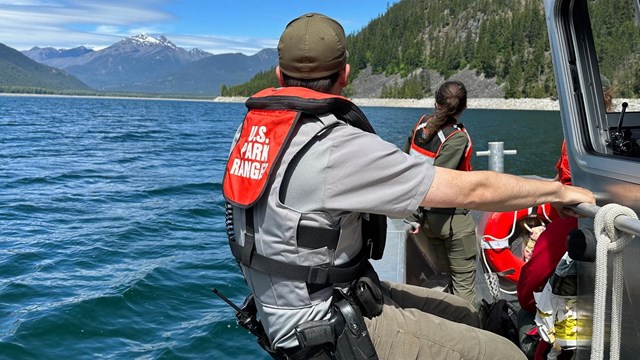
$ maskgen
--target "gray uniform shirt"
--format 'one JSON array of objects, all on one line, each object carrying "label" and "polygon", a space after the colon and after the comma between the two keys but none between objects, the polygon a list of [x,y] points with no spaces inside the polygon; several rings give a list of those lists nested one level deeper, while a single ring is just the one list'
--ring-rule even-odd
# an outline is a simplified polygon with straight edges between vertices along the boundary
[{"label": "gray uniform shirt", "polygon": [[[312,140],[289,163],[283,175],[277,201],[283,207],[290,209],[292,214],[299,214],[299,223],[341,229],[339,245],[327,260],[337,265],[344,263],[358,254],[361,248],[360,219],[361,213],[374,213],[396,218],[408,217],[418,207],[430,187],[434,174],[434,168],[421,160],[413,158],[374,134],[370,134],[351,126],[342,125],[325,130],[324,134]],[[319,291],[306,300],[294,294],[299,285],[257,271],[245,268],[245,276],[256,297],[259,314],[267,332],[275,347],[290,347],[298,345],[292,329],[301,322],[328,318],[332,293],[330,289]],[[325,126],[321,119],[302,120],[293,141],[316,133]],[[298,253],[298,261],[305,263],[327,256],[325,250]],[[256,211],[256,223],[265,223],[275,219],[261,219],[259,206]],[[291,218],[278,220],[290,223]]]},{"label": "gray uniform shirt", "polygon": [[[340,216],[350,212],[366,212],[386,215],[393,218],[402,218],[418,207],[430,187],[435,171],[432,166],[425,166],[424,161],[412,158],[396,146],[381,139],[378,135],[367,133],[350,126],[340,126],[329,130],[329,134],[309,146],[298,160],[290,165],[292,169],[285,179],[285,191],[281,199],[285,204],[303,211],[324,211]],[[313,126],[308,123],[302,126]]]}]

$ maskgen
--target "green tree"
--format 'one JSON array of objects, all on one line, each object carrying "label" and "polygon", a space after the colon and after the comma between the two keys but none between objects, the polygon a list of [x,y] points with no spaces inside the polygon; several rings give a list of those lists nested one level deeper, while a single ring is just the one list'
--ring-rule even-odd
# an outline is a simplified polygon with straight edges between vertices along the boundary
[{"label": "green tree", "polygon": [[[414,80],[408,78],[417,70],[431,70],[448,77],[468,67],[487,78],[495,79],[498,84],[504,84],[505,97],[550,97],[556,94],[553,70],[549,53],[549,44],[542,4],[540,0],[400,0],[359,31],[348,36],[349,61],[352,69],[351,79],[356,79],[362,70],[370,68],[374,74],[401,75],[403,82],[386,86],[383,92],[386,96],[406,96],[413,97],[418,88],[411,85]],[[640,95],[636,65],[640,59],[640,32],[633,13],[627,10],[633,7],[632,0],[588,0],[598,57],[602,71],[619,89],[618,96],[629,96]],[[264,85],[275,82],[264,81],[263,74],[259,74],[251,81]],[[243,88],[243,96],[260,87],[253,84]],[[423,96],[429,93],[429,88],[422,86]],[[235,93],[239,88],[231,87],[225,91]]]}]

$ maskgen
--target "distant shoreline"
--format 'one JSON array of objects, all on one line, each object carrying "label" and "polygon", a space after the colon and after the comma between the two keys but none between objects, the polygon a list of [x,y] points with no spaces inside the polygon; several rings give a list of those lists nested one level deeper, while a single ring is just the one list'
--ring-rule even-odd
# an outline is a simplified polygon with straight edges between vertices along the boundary
[{"label": "distant shoreline", "polygon": [[[515,99],[493,98],[468,98],[468,109],[488,109],[511,110],[536,110],[559,111],[559,104],[557,100],[545,99]],[[396,99],[374,98],[353,98],[352,100],[356,105],[364,107],[397,107],[420,108],[433,108],[434,99]],[[212,100],[215,102],[244,102],[247,97],[217,97]]]},{"label": "distant shoreline", "polygon": [[[510,110],[527,110],[550,111],[559,111],[560,102],[547,98],[543,99],[529,98],[516,99],[494,98],[468,98],[468,109]],[[375,98],[352,98],[351,100],[357,105],[363,107],[396,107],[419,108],[433,108],[434,101],[432,98],[422,99],[397,99]],[[640,111],[640,99],[615,98],[613,102],[614,107],[613,111],[617,112],[621,111],[621,105],[624,101],[628,103],[628,107],[626,111],[632,112],[636,112]],[[242,102],[246,101],[247,97],[214,97],[213,102]]]},{"label": "distant shoreline", "polygon": [[8,97],[12,96],[19,97],[19,96],[26,97],[46,97],[69,98],[77,98],[100,99],[119,99],[142,100],[174,101],[208,102],[212,101],[215,97],[207,98],[190,98],[156,97],[134,96],[96,95],[79,95],[57,94],[41,94],[19,93],[0,93],[0,96],[4,96]]},{"label": "distant shoreline", "polygon": [[[537,99],[531,98],[515,99],[493,98],[468,98],[468,109],[512,110],[559,111],[559,101],[550,99]],[[144,100],[174,101],[212,102],[225,103],[244,103],[248,97],[231,97],[191,98],[155,97],[109,96],[85,95],[43,94],[9,93],[0,93],[0,96],[65,97],[88,98],[119,99]],[[357,105],[363,107],[393,107],[416,108],[433,108],[433,99],[429,98],[425,99],[397,99],[375,98],[352,98],[351,100]],[[614,111],[620,111],[622,102],[628,102],[629,106],[626,111],[640,111],[640,99],[614,99]]]}]

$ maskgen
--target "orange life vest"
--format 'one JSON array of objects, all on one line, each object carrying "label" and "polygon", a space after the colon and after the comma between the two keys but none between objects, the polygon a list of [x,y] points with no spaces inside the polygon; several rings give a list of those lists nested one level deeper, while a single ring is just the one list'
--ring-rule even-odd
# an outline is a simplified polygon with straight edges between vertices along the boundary
[{"label": "orange life vest", "polygon": [[423,158],[432,165],[440,152],[444,143],[452,136],[457,133],[462,132],[468,137],[468,143],[465,149],[462,157],[456,169],[464,171],[472,171],[471,163],[472,151],[472,141],[463,124],[459,122],[442,127],[434,137],[428,142],[421,142],[417,141],[422,134],[426,133],[424,129],[431,118],[427,118],[424,114],[415,127],[411,141],[410,154],[415,157]]},{"label": "orange life vest", "polygon": [[270,88],[260,91],[247,100],[246,105],[249,109],[244,121],[240,136],[229,156],[223,181],[223,190],[226,200],[236,206],[244,208],[252,206],[262,195],[274,165],[281,157],[284,143],[286,144],[301,114],[306,113],[316,115],[331,113],[340,119],[367,132],[374,132],[365,115],[345,97],[323,93],[300,87],[284,87],[282,88]]}]

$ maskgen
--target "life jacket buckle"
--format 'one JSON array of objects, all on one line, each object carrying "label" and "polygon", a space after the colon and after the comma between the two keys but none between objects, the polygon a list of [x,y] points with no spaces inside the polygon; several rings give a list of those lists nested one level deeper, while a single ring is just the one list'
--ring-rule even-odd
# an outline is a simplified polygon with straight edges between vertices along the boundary
[{"label": "life jacket buckle", "polygon": [[330,282],[328,282],[329,276],[329,268],[326,266],[315,266],[310,268],[309,275],[307,281],[309,283],[316,283],[325,284]]}]

